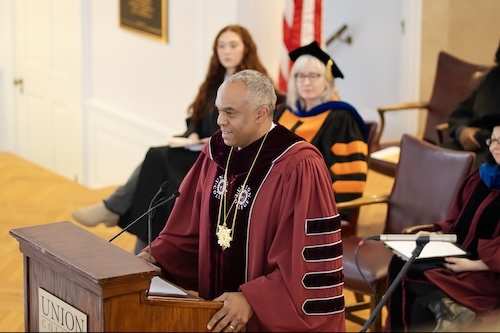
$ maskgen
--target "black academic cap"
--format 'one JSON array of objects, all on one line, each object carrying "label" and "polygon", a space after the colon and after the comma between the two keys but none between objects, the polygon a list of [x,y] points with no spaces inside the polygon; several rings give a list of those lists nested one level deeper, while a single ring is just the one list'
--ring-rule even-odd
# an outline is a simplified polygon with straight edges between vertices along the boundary
[{"label": "black academic cap", "polygon": [[311,55],[317,58],[321,61],[327,66],[327,71],[330,66],[331,72],[334,78],[344,78],[344,76],[331,57],[321,49],[316,41],[313,42],[305,46],[300,47],[290,52],[289,57],[294,63],[296,59],[302,55],[307,54]]},{"label": "black academic cap", "polygon": [[484,127],[489,130],[492,131],[494,127],[499,126],[500,126],[500,112],[498,113],[490,114],[482,117],[482,122]]}]

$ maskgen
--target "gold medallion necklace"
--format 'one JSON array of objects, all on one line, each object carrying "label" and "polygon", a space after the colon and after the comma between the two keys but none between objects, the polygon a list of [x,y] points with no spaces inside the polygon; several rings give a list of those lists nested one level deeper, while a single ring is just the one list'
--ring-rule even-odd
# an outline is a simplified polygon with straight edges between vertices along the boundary
[{"label": "gold medallion necklace", "polygon": [[[246,185],[254,166],[269,132],[267,132],[264,137],[243,183],[238,194],[232,202],[230,207],[226,213],[227,201],[227,191],[228,187],[227,180],[228,169],[229,163],[232,153],[234,147],[231,147],[228,157],[224,173],[222,195],[219,206],[216,235],[218,240],[218,244],[222,247],[222,250],[228,249],[233,238],[237,213],[238,212],[237,203],[240,201]],[[227,221],[234,206],[235,208],[231,228],[227,228]],[[223,220],[221,225],[221,219],[223,213],[224,215]]]}]

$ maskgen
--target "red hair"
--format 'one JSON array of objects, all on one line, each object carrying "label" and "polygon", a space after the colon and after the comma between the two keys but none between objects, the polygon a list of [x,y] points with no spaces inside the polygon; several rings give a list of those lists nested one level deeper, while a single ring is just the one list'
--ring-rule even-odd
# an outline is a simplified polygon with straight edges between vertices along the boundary
[{"label": "red hair", "polygon": [[253,69],[269,76],[265,68],[258,57],[257,51],[257,47],[247,29],[239,25],[229,25],[220,30],[215,39],[213,45],[213,53],[210,60],[208,70],[204,81],[200,87],[196,97],[189,107],[189,113],[193,122],[199,122],[203,117],[204,112],[210,107],[212,112],[215,108],[214,104],[216,92],[218,88],[223,82],[226,70],[220,62],[217,55],[218,38],[226,31],[231,31],[239,35],[244,45],[244,54],[242,59],[236,70],[237,71],[245,69]]}]

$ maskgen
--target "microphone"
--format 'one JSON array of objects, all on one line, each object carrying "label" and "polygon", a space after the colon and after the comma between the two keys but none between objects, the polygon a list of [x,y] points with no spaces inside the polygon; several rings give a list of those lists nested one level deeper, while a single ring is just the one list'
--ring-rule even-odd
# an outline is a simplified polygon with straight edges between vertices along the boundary
[{"label": "microphone", "polygon": [[454,234],[382,234],[378,236],[373,236],[367,237],[367,240],[388,241],[420,241],[427,242],[432,241],[453,242],[457,242],[457,236]]},{"label": "microphone", "polygon": [[161,185],[159,189],[155,195],[153,197],[150,203],[148,210],[151,210],[152,206],[160,194],[164,192],[166,189],[168,185],[168,181],[164,181]]},{"label": "microphone", "polygon": [[148,222],[147,220],[148,226],[148,252],[149,260],[148,260],[151,264],[151,252],[152,232],[152,219],[156,210],[151,208],[161,193],[163,193],[168,185],[168,181],[164,181],[157,192],[153,197],[150,203],[148,210]]},{"label": "microphone", "polygon": [[109,242],[113,241],[116,238],[131,227],[133,225],[136,223],[152,210],[153,210],[167,203],[177,197],[180,196],[180,192],[178,191],[177,191],[172,194],[172,195],[165,199],[161,200],[156,204],[146,211],[133,221],[124,228],[118,233],[109,240]]}]

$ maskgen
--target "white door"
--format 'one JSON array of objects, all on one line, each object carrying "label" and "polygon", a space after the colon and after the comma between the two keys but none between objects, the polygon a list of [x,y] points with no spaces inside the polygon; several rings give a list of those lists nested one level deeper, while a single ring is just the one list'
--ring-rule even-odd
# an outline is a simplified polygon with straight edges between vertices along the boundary
[{"label": "white door", "polygon": [[15,0],[16,77],[23,82],[18,84],[16,105],[17,109],[17,135],[19,154],[24,158],[71,179],[81,179],[83,165],[82,160],[82,75],[81,0],[64,1],[50,0]]}]

